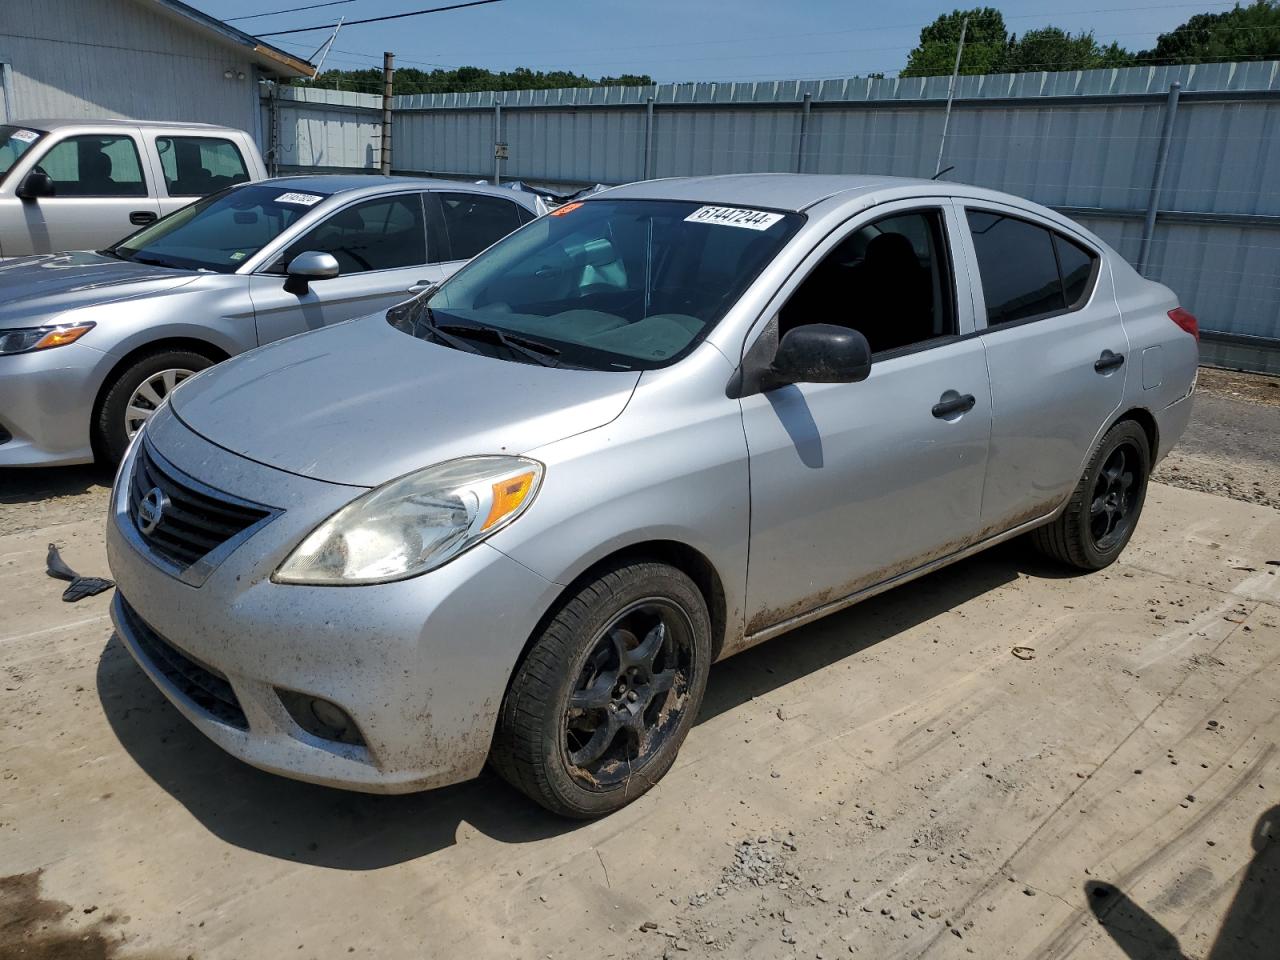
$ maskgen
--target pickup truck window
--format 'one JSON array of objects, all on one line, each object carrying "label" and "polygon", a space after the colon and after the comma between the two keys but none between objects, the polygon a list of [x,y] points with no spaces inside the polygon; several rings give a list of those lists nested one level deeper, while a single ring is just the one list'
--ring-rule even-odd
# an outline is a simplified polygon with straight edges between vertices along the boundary
[{"label": "pickup truck window", "polygon": [[240,151],[232,141],[220,138],[187,136],[157,137],[156,142],[168,194],[172,196],[204,196],[251,179]]},{"label": "pickup truck window", "polygon": [[0,125],[0,182],[2,182],[20,157],[45,135],[45,131],[41,131],[14,125]]},{"label": "pickup truck window", "polygon": [[93,134],[69,137],[55,144],[38,160],[35,168],[44,172],[52,179],[57,197],[146,197],[148,192],[136,143],[130,136]]}]

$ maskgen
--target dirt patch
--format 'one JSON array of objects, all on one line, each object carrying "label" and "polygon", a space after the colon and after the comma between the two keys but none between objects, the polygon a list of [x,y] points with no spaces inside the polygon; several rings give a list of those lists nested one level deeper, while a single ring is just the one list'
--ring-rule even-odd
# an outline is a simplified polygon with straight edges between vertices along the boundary
[{"label": "dirt patch", "polygon": [[92,466],[27,469],[0,468],[0,536],[44,528],[81,520],[88,516],[106,516],[112,475],[108,471]]},{"label": "dirt patch", "polygon": [[1197,391],[1221,397],[1272,406],[1280,406],[1280,377],[1201,367],[1197,383]]},{"label": "dirt patch", "polygon": [[[41,870],[0,878],[0,960],[126,960],[120,952],[124,938],[112,928],[121,919],[109,913],[85,925],[77,926],[74,908],[63,902],[43,899],[40,895]],[[93,905],[81,909],[80,916],[91,917],[99,909]]]}]

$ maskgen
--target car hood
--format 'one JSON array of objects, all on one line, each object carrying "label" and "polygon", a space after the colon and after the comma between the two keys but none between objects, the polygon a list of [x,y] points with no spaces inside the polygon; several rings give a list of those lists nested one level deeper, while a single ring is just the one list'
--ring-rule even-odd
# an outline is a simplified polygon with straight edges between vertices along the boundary
[{"label": "car hood", "polygon": [[225,449],[272,467],[328,482],[372,487],[427,465],[476,454],[519,454],[607,423],[623,412],[640,374],[551,368],[472,354],[415,338],[390,327],[382,313],[293,337],[238,356],[188,381],[172,397],[173,412],[192,430]]},{"label": "car hood", "polygon": [[83,251],[18,258],[0,263],[0,329],[37,325],[55,319],[57,315],[71,309],[161,292],[192,282],[200,275],[196,272],[157,267],[120,260],[93,252]]}]

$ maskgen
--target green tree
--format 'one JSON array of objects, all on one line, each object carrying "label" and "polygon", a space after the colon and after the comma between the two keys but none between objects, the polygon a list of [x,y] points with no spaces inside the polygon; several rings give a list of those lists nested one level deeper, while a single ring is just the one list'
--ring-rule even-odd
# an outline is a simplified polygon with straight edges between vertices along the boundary
[{"label": "green tree", "polygon": [[[521,67],[508,71],[495,72],[475,66],[465,66],[450,70],[437,69],[426,71],[411,67],[396,69],[393,85],[395,94],[404,94],[517,90],[653,84],[652,78],[646,75],[625,75],[595,79],[568,71],[536,71]],[[327,70],[307,85],[374,93],[381,92],[383,85],[382,69],[370,68],[361,70]]]},{"label": "green tree", "polygon": [[1026,32],[1022,37],[1012,39],[1005,58],[1000,67],[1000,72],[1011,73],[1042,71],[1091,69],[1130,65],[1134,56],[1113,43],[1107,47],[1100,46],[1090,32],[1073,35],[1059,28],[1051,26]]},{"label": "green tree", "polygon": [[921,30],[919,44],[909,54],[906,68],[900,74],[905,77],[943,75],[952,73],[963,22],[968,18],[960,69],[961,74],[980,74],[998,72],[1006,57],[1010,40],[1002,14],[994,8],[984,7],[967,10],[958,10],[940,16]]},{"label": "green tree", "polygon": [[1154,49],[1138,54],[1144,61],[1162,64],[1176,64],[1273,58],[1280,54],[1280,0],[1257,0],[1248,6],[1238,6],[1227,12],[1195,15],[1169,33],[1159,35]]}]

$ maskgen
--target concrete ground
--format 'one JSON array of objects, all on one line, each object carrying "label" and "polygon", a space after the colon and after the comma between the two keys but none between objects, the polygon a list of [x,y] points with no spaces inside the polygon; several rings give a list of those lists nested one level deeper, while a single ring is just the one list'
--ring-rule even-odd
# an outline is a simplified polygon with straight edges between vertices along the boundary
[{"label": "concrete ground", "polygon": [[[318,788],[259,773],[218,751],[171,709],[110,634],[106,594],[70,606],[42,569],[49,541],[82,574],[106,574],[101,534],[104,491],[89,470],[0,476],[0,960],[219,960],[223,958],[702,957],[1276,958],[1280,927],[1280,514],[1274,507],[1276,466],[1276,441],[1254,438],[1256,399],[1219,399],[1245,405],[1243,421],[1205,394],[1182,456],[1208,456],[1211,468],[1231,472],[1234,498],[1154,483],[1138,533],[1118,564],[1096,575],[1069,576],[1009,544],[740,655],[713,669],[706,706],[675,767],[655,790],[617,815],[587,825],[556,820],[492,777],[432,793],[385,799]],[[1195,441],[1226,426],[1259,456],[1196,451]]]}]

